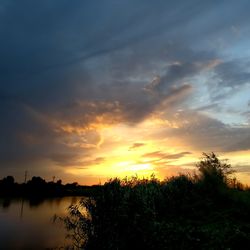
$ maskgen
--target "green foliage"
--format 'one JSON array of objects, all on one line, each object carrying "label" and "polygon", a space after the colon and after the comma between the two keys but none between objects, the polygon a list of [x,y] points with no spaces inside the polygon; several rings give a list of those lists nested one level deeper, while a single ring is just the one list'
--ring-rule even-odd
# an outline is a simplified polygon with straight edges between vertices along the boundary
[{"label": "green foliage", "polygon": [[[239,249],[240,244],[250,244],[250,195],[249,191],[240,190],[230,185],[228,177],[231,173],[230,165],[220,162],[213,153],[206,155],[197,166],[200,172],[199,176],[195,178],[191,176],[181,175],[161,181],[157,180],[153,175],[151,179],[126,178],[122,180],[116,178],[105,183],[96,195],[91,198],[82,200],[79,206],[70,207],[70,215],[63,220],[75,244],[75,248],[92,249],[108,249],[112,250],[141,249]],[[86,209],[80,213],[79,208]],[[223,191],[218,192],[221,186]]]}]

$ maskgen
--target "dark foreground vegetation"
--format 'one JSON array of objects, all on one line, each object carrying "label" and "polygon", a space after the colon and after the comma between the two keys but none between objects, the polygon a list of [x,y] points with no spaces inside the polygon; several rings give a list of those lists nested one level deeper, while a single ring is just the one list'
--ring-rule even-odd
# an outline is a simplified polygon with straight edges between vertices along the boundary
[{"label": "dark foreground vegetation", "polygon": [[149,180],[145,179],[141,180],[136,178],[126,179],[114,179],[104,184],[94,197],[83,199],[78,206],[71,206],[67,217],[61,218],[74,242],[72,249],[102,249],[113,250],[141,249],[145,250],[182,249],[249,249],[250,243],[250,191],[235,180],[230,177],[232,172],[230,165],[222,162],[213,154],[206,154],[197,166],[199,174],[192,176],[182,175],[161,181],[153,177]]}]

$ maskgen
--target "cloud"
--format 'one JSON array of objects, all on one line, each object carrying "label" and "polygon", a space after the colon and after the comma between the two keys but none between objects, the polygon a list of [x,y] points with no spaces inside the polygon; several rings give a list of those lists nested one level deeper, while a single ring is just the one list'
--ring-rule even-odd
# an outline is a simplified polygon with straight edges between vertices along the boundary
[{"label": "cloud", "polygon": [[83,161],[79,161],[77,164],[77,166],[81,166],[76,168],[78,169],[85,169],[90,168],[95,165],[98,165],[104,163],[106,159],[104,158],[106,157],[97,157],[93,159],[87,159]]},{"label": "cloud", "polygon": [[[94,128],[94,116],[91,122],[87,119],[81,124],[77,124],[70,127],[70,120],[66,120],[56,114],[52,115],[38,111],[33,108],[19,102],[14,102],[6,101],[2,103],[0,111],[1,116],[6,118],[1,120],[1,129],[0,133],[5,143],[0,144],[0,158],[2,163],[8,165],[9,162],[16,163],[26,162],[28,164],[34,163],[38,161],[46,159],[51,160],[62,166],[69,166],[76,163],[79,159],[98,146],[102,139],[98,131],[97,132]],[[69,124],[67,127],[64,123]],[[8,110],[7,115],[5,112]]]},{"label": "cloud", "polygon": [[165,137],[172,140],[179,140],[188,147],[194,150],[198,150],[202,149],[202,151],[228,152],[246,150],[250,150],[250,139],[249,141],[250,127],[248,126],[238,126],[228,125],[214,118],[212,118],[200,112],[189,110],[176,112],[173,116],[168,116],[168,124],[170,124],[170,127],[162,129],[158,136],[159,137],[164,138]]},{"label": "cloud", "polygon": [[194,110],[199,111],[215,110],[218,110],[219,112],[220,108],[220,107],[218,103],[214,103],[212,104],[206,105],[199,107]]},{"label": "cloud", "polygon": [[183,157],[187,155],[191,154],[191,152],[182,152],[173,154],[165,153],[161,151],[153,151],[155,152],[150,152],[142,155],[143,158],[156,158],[158,160],[166,159],[170,160],[175,159],[175,160]]},{"label": "cloud", "polygon": [[[47,110],[44,106],[35,108],[17,99],[2,98],[1,116],[6,117],[1,123],[2,133],[2,137],[6,143],[0,147],[0,156],[2,162],[8,163],[8,161],[15,162],[25,161],[28,162],[34,162],[43,159],[49,159],[61,166],[67,166],[74,165],[79,162],[79,158],[102,145],[102,137],[99,131],[103,128],[112,126],[121,123],[133,124],[142,121],[155,112],[159,105],[167,106],[170,100],[172,104],[177,97],[180,101],[179,97],[182,92],[182,88],[174,90],[166,96],[149,100],[147,94],[144,94],[142,89],[139,93],[141,97],[137,103],[135,99],[139,97],[134,96],[134,101],[124,99],[119,101],[94,101],[82,100],[70,102],[59,108],[51,107],[51,110]],[[140,146],[136,143],[133,148]],[[8,116],[5,115],[8,110]]]},{"label": "cloud", "polygon": [[144,143],[136,142],[137,143],[132,143],[134,144],[129,147],[129,151],[142,147],[147,144]]},{"label": "cloud", "polygon": [[247,62],[240,61],[238,60],[233,60],[235,61],[230,61],[218,64],[215,69],[215,78],[219,79],[221,85],[229,87],[234,87],[242,85],[250,82],[250,72],[248,68]]},{"label": "cloud", "polygon": [[211,84],[209,90],[211,97],[212,101],[219,101],[225,99],[230,99],[236,92],[241,90],[244,86],[248,86],[250,83],[250,71],[248,70],[249,66],[249,61],[245,59],[237,59],[239,58],[229,61],[225,61],[220,63],[213,68],[213,75],[210,79]]},{"label": "cloud", "polygon": [[237,173],[249,173],[250,175],[250,165],[246,164],[244,164],[238,165],[238,164],[234,166],[234,170],[235,169]]},{"label": "cloud", "polygon": [[248,119],[249,123],[250,121],[250,111],[244,111],[246,112],[242,112],[241,114]]}]

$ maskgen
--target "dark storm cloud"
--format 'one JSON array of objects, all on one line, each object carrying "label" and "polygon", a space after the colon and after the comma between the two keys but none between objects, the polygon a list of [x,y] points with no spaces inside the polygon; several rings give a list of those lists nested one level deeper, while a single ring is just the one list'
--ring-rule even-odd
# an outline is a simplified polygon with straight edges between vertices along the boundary
[{"label": "dark storm cloud", "polygon": [[[68,165],[79,162],[79,157],[88,153],[92,148],[97,147],[101,139],[93,124],[97,124],[100,117],[105,118],[104,123],[111,124],[122,122],[130,124],[141,122],[158,109],[170,106],[177,107],[185,100],[192,88],[192,78],[208,67],[211,62],[217,59],[217,52],[212,48],[196,48],[199,43],[199,37],[214,36],[225,28],[231,27],[232,23],[247,23],[249,2],[242,0],[240,5],[230,1],[180,1],[150,0],[124,1],[93,1],[45,0],[41,1],[27,0],[3,0],[0,4],[0,118],[0,161],[7,165],[11,161],[25,161],[41,159],[49,159],[61,165]],[[217,77],[229,85],[242,84],[249,76],[247,72],[242,77],[237,70],[229,71],[236,66],[231,64],[218,66],[216,70]],[[224,7],[231,15],[220,15]],[[158,76],[158,82],[153,80]]]}]

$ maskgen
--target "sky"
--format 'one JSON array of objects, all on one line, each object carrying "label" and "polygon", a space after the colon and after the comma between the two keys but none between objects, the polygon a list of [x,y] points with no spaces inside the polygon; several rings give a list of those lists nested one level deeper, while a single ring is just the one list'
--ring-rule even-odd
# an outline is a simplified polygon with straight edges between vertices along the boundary
[{"label": "sky", "polygon": [[153,174],[161,179],[181,173],[188,173],[193,171],[203,152],[214,152],[222,159],[226,159],[237,171],[236,176],[244,183],[250,184],[250,17],[249,13],[250,2],[246,0],[211,0],[207,1],[189,0],[108,0],[104,1],[90,0],[0,0],[0,178],[11,174],[19,181],[23,181],[25,169],[30,177],[40,175],[47,180],[61,179],[65,182],[77,182],[81,184],[93,184],[102,183],[109,178],[131,176],[147,177]]}]

